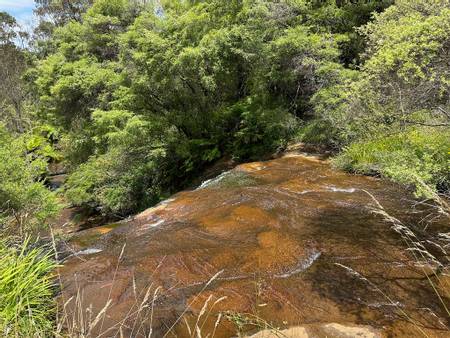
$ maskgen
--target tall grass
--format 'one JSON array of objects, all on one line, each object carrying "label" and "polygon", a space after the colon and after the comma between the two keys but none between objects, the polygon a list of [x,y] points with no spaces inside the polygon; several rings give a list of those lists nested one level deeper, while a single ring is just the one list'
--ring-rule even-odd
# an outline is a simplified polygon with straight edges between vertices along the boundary
[{"label": "tall grass", "polygon": [[437,191],[444,191],[450,189],[449,148],[450,130],[437,131],[425,128],[415,128],[389,135],[380,135],[371,139],[353,143],[344,150],[334,161],[334,165],[341,169],[362,174],[378,174],[403,184],[415,186],[417,195],[421,197],[433,198],[433,194]]},{"label": "tall grass", "polygon": [[41,249],[31,247],[29,238],[20,245],[15,247],[9,246],[4,242],[0,242],[0,336],[7,337],[27,338],[32,337],[45,337],[50,335],[54,327],[55,306],[54,302],[53,277],[51,273],[56,266],[49,253]]}]

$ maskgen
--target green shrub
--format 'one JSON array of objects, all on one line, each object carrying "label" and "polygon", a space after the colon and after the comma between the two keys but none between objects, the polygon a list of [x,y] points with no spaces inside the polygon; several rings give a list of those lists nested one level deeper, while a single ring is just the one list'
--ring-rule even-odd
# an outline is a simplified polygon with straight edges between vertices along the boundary
[{"label": "green shrub", "polygon": [[50,156],[57,156],[47,142],[43,141],[41,136],[37,136],[26,134],[19,137],[15,137],[11,135],[0,124],[0,230],[8,229],[14,231],[18,230],[22,232],[27,229],[35,227],[42,224],[50,217],[55,215],[59,211],[60,207],[55,194],[47,189],[39,179],[46,173],[47,165],[47,161]]},{"label": "green shrub", "polygon": [[447,191],[450,187],[450,160],[449,149],[450,131],[437,131],[431,128],[417,128],[392,135],[380,136],[375,139],[356,142],[344,149],[343,153],[334,160],[335,165],[341,169],[364,174],[380,174],[401,183],[415,186],[417,195],[423,197],[430,197],[424,185],[431,186],[434,190]]},{"label": "green shrub", "polygon": [[[140,210],[158,201],[160,193],[160,174],[164,169],[165,148],[171,139],[170,132],[162,131],[157,121],[151,122],[125,111],[96,111],[91,126],[91,131],[97,135],[91,140],[99,152],[90,156],[86,162],[79,165],[69,178],[66,185],[66,195],[72,204],[81,205],[101,206],[106,214],[110,212],[124,214]],[[165,135],[163,142],[161,134]],[[84,138],[84,133],[79,136]]]},{"label": "green shrub", "polygon": [[319,145],[324,145],[332,148],[336,147],[335,138],[336,140],[336,131],[331,124],[327,121],[317,119],[308,122],[300,127],[297,133],[297,140],[308,144]]},{"label": "green shrub", "polygon": [[[292,137],[297,126],[296,119],[285,110],[281,108],[273,109],[260,107],[258,104],[252,104],[250,98],[244,103],[240,103],[235,105],[230,109],[231,113],[238,121],[236,129],[232,131],[231,140],[231,153],[236,159],[241,160],[257,159],[267,154],[283,148]],[[229,113],[224,115],[228,117]]]},{"label": "green shrub", "polygon": [[51,273],[56,266],[49,254],[40,249],[32,248],[27,239],[19,248],[8,247],[4,242],[0,242],[0,335],[7,337],[25,338],[32,337],[50,337],[54,325],[53,321],[55,312],[53,285]]}]

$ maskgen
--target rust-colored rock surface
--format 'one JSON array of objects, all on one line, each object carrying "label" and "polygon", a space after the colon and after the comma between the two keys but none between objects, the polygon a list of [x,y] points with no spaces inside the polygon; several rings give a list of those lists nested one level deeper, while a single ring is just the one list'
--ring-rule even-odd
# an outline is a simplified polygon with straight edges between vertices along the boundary
[{"label": "rust-colored rock surface", "polygon": [[[69,317],[80,323],[80,317],[96,316],[110,300],[105,316],[91,329],[92,336],[111,337],[118,336],[133,337],[194,337],[200,330],[202,337],[231,337],[243,332],[249,335],[272,328],[286,329],[297,327],[308,336],[317,331],[326,334],[339,333],[344,337],[362,331],[372,337],[449,337],[447,329],[449,319],[441,301],[448,303],[448,297],[438,298],[431,285],[430,280],[442,289],[449,278],[440,279],[439,267],[424,267],[423,262],[417,262],[400,235],[379,216],[371,212],[372,200],[365,190],[375,196],[388,212],[409,224],[416,224],[420,216],[411,215],[412,195],[403,189],[380,179],[350,175],[333,170],[327,162],[313,157],[290,155],[272,161],[244,164],[204,184],[196,190],[179,193],[169,200],[116,226],[87,230],[72,240],[80,253],[68,259],[61,271],[63,287],[61,302],[67,302]],[[428,232],[437,233],[448,224],[436,222]]]}]

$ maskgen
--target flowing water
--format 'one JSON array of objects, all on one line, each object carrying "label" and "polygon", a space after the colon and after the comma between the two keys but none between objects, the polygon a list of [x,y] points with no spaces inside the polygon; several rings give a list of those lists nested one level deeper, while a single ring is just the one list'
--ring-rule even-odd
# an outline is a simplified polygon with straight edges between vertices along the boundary
[{"label": "flowing water", "polygon": [[[449,299],[441,284],[449,281],[444,267],[416,261],[400,235],[381,217],[371,212],[374,203],[368,192],[378,199],[388,212],[414,227],[418,234],[423,227],[418,221],[424,215],[417,206],[412,214],[413,197],[406,189],[380,179],[346,174],[332,169],[328,163],[315,157],[292,154],[270,161],[245,164],[204,183],[196,190],[182,192],[157,206],[121,223],[82,232],[73,239],[71,245],[79,254],[72,255],[61,270],[63,285],[62,300],[78,296],[80,305],[69,302],[68,308],[79,321],[80,313],[91,306],[94,316],[111,300],[106,316],[96,326],[93,332],[104,337],[114,337],[121,330],[124,337],[139,337],[152,332],[152,337],[194,337],[196,326],[204,336],[227,337],[237,336],[238,329],[249,334],[270,327],[289,328],[301,326],[317,333],[317,337],[359,336],[351,333],[327,334],[317,329],[318,325],[339,325],[334,327],[370,326],[374,336],[419,337],[425,334],[431,337],[448,337],[449,317],[443,309],[443,301],[448,307]],[[445,231],[446,221],[438,218],[426,231],[435,234]],[[441,294],[441,302],[432,287],[430,279]],[[439,260],[445,264],[447,258],[441,249]],[[439,240],[428,236],[430,242]]]}]

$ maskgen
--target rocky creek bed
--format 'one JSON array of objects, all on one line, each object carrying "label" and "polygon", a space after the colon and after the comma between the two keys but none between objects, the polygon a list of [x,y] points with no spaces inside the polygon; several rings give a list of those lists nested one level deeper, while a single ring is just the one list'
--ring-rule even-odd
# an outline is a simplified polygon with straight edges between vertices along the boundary
[{"label": "rocky creek bed", "polygon": [[[240,333],[260,337],[271,337],[277,332],[284,337],[449,337],[449,317],[443,306],[449,307],[448,257],[445,252],[445,234],[448,230],[448,219],[436,218],[425,230],[419,221],[430,211],[416,206],[412,194],[404,188],[377,178],[351,175],[334,170],[327,161],[301,154],[289,154],[278,159],[241,165],[205,183],[195,190],[181,192],[159,205],[123,222],[80,232],[71,239],[70,245],[76,254],[68,258],[60,271],[63,288],[60,300],[69,315],[79,321],[81,317],[98,313],[108,304],[104,317],[93,329],[98,336],[153,337],[196,337],[196,327],[204,337],[233,337]],[[431,264],[410,250],[399,232],[373,211],[374,203],[369,193],[375,197],[388,213],[400,219],[420,241],[435,243],[428,247],[438,260]]]}]

